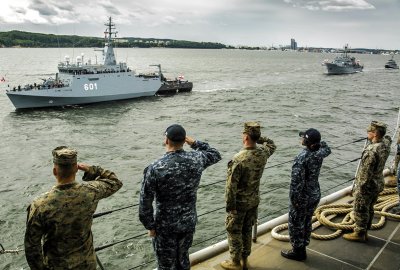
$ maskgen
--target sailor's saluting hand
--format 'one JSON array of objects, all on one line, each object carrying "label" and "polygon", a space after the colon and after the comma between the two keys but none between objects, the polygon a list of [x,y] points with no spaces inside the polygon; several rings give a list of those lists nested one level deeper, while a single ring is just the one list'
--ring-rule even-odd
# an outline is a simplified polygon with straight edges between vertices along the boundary
[{"label": "sailor's saluting hand", "polygon": [[195,139],[191,137],[187,136],[185,138],[185,142],[189,145],[191,146],[195,141]]},{"label": "sailor's saluting hand", "polygon": [[151,237],[155,237],[156,235],[156,231],[154,230],[148,230],[148,236]]},{"label": "sailor's saluting hand", "polygon": [[77,166],[78,164],[78,169],[84,171],[84,172],[88,172],[90,167],[90,165],[83,163],[78,163]]}]

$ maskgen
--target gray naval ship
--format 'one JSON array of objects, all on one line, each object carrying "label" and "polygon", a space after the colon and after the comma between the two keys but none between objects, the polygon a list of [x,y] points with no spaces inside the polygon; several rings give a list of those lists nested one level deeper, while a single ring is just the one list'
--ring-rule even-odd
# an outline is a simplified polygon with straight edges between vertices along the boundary
[{"label": "gray naval ship", "polygon": [[356,61],[355,57],[350,57],[348,54],[348,45],[347,43],[344,47],[344,52],[342,53],[338,56],[331,62],[325,62],[324,64],[326,65],[328,74],[332,75],[349,74],[353,73],[360,72],[364,69],[363,68],[362,64],[361,66],[358,60]]},{"label": "gray naval ship", "polygon": [[399,69],[399,67],[394,59],[394,55],[392,53],[391,57],[392,55],[391,59],[390,59],[386,62],[385,67],[387,69]]},{"label": "gray naval ship", "polygon": [[115,25],[109,16],[105,33],[105,46],[102,51],[103,57],[101,63],[92,64],[90,60],[85,63],[84,55],[78,56],[75,63],[70,62],[70,58],[66,56],[64,62],[59,63],[58,68],[55,78],[51,78],[44,80],[39,84],[36,83],[7,89],[6,93],[16,109],[48,107],[82,104],[128,99],[154,95],[158,91],[162,84],[161,78],[160,74],[151,77],[141,76],[133,71],[123,62],[117,63],[114,52],[112,34],[116,34]]}]

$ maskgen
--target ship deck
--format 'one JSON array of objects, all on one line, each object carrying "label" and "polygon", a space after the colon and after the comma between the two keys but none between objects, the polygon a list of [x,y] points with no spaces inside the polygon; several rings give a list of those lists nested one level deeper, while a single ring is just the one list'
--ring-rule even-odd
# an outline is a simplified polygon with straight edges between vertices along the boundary
[{"label": "ship deck", "polygon": [[[311,238],[310,244],[307,248],[307,259],[302,262],[295,261],[284,258],[279,254],[282,249],[291,249],[290,243],[273,239],[271,235],[270,231],[258,237],[257,242],[252,244],[252,252],[249,258],[249,269],[253,270],[292,269],[300,270],[305,269],[321,269],[334,270],[344,269],[348,270],[357,269],[365,269],[400,270],[400,222],[393,219],[387,218],[383,228],[376,230],[370,230],[368,234],[368,242],[364,243],[352,242],[346,240],[341,237],[331,240],[318,240]],[[229,253],[226,251],[195,265],[190,269],[197,270],[215,269],[220,270],[224,269],[218,264],[224,260],[229,259]],[[326,227],[319,227],[314,232],[321,234],[327,234],[333,232]],[[351,196],[346,196],[337,201],[337,203],[350,200]],[[283,230],[283,234],[288,233]]]}]

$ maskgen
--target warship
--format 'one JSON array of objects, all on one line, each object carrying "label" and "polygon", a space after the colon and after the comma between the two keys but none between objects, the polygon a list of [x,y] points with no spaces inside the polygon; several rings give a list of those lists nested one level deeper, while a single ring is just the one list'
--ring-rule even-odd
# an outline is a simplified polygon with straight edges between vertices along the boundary
[{"label": "warship", "polygon": [[331,62],[326,62],[324,63],[327,68],[327,74],[332,75],[350,74],[353,73],[360,72],[364,69],[363,68],[362,64],[361,66],[358,60],[356,61],[355,57],[350,57],[348,54],[348,47],[347,43],[344,47],[344,49],[343,53],[338,56]]},{"label": "warship", "polygon": [[120,100],[149,96],[154,96],[162,84],[160,73],[152,77],[141,76],[129,68],[125,62],[121,62],[117,63],[114,52],[114,41],[112,35],[116,36],[115,26],[110,16],[106,24],[107,28],[105,31],[105,45],[102,51],[102,59],[100,63],[91,63],[90,59],[86,61],[83,54],[77,57],[74,64],[67,55],[64,62],[58,63],[58,73],[55,74],[55,78],[49,78],[40,83],[35,83],[11,88],[7,89],[6,93],[16,109],[50,107],[83,104]]},{"label": "warship", "polygon": [[388,69],[399,69],[399,67],[396,62],[393,58],[394,58],[394,56],[392,53],[392,58],[387,61],[385,65],[385,68]]}]

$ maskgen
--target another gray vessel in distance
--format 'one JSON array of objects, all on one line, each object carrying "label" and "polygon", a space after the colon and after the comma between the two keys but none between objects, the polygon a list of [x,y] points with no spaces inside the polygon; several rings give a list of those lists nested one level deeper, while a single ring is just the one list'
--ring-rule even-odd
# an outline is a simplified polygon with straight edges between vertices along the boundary
[{"label": "another gray vessel in distance", "polygon": [[71,62],[67,55],[64,62],[59,63],[58,67],[59,73],[56,73],[55,78],[50,78],[45,80],[39,84],[36,83],[28,85],[15,87],[7,90],[7,95],[16,109],[48,107],[83,104],[128,99],[154,95],[158,91],[162,84],[160,74],[150,78],[143,77],[133,71],[123,62],[117,63],[114,54],[112,34],[116,35],[115,26],[110,16],[106,25],[105,48],[102,50],[103,58],[101,63],[92,64],[90,60],[85,60],[83,55],[76,57],[76,63]]},{"label": "another gray vessel in distance", "polygon": [[392,56],[391,59],[390,59],[386,62],[385,67],[387,69],[399,69],[399,67],[394,59],[394,54],[390,55]]},{"label": "another gray vessel in distance", "polygon": [[331,62],[325,62],[324,64],[326,65],[327,69],[327,74],[332,75],[350,74],[353,73],[360,72],[364,69],[363,68],[362,64],[361,66],[358,60],[356,61],[355,57],[350,57],[348,54],[348,47],[347,43],[344,47],[344,52],[342,53],[338,56]]}]

